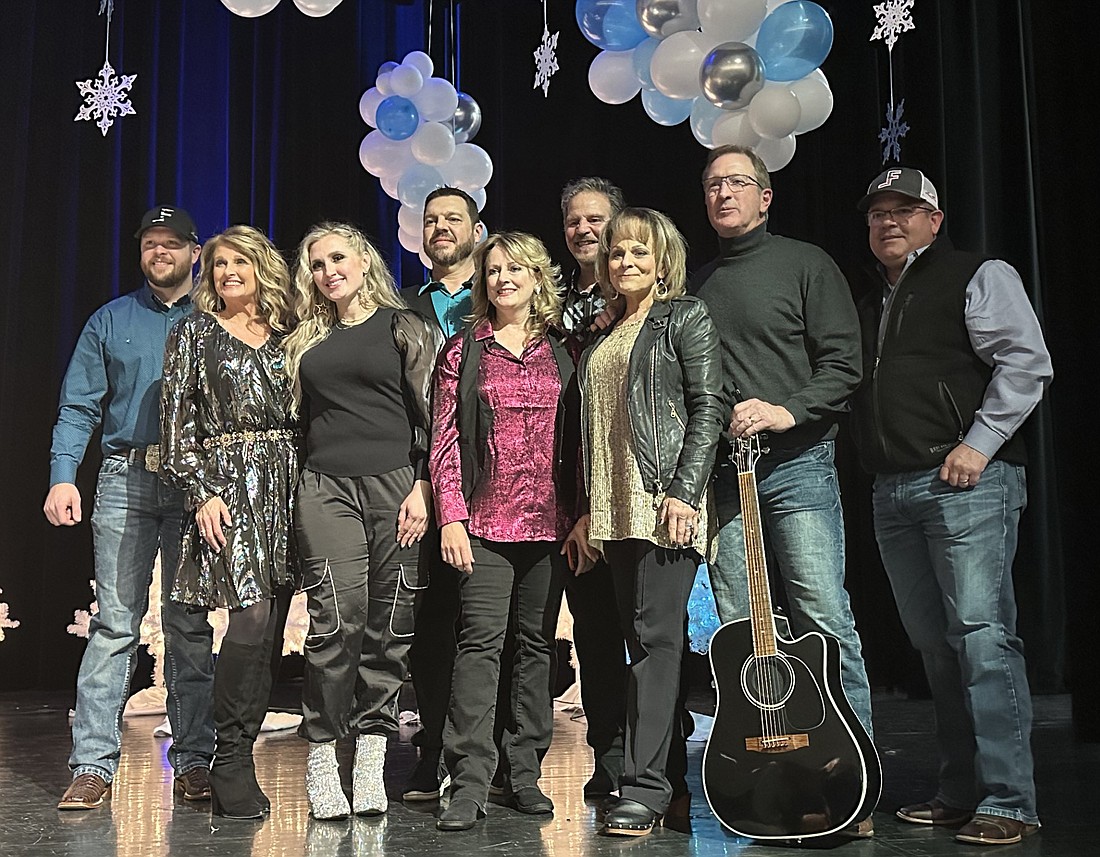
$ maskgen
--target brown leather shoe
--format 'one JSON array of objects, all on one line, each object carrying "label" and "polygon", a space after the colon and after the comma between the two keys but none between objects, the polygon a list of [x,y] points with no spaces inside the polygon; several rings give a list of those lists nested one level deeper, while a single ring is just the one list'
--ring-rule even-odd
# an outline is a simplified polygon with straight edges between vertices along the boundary
[{"label": "brown leather shoe", "polygon": [[981,845],[1005,845],[1020,842],[1023,837],[1034,833],[1039,829],[1039,824],[1030,824],[1010,818],[982,813],[976,813],[971,821],[961,828],[955,837],[956,841]]},{"label": "brown leather shoe", "polygon": [[100,807],[111,795],[111,785],[100,776],[92,773],[85,773],[76,777],[65,791],[58,805],[58,810],[90,810]]},{"label": "brown leather shoe", "polygon": [[932,801],[902,807],[896,812],[897,818],[910,823],[954,827],[961,826],[970,820],[974,814],[970,811],[948,806],[935,797]]},{"label": "brown leather shoe", "polygon": [[174,793],[187,801],[199,801],[210,800],[211,794],[208,768],[198,767],[187,771],[175,778],[174,787]]}]

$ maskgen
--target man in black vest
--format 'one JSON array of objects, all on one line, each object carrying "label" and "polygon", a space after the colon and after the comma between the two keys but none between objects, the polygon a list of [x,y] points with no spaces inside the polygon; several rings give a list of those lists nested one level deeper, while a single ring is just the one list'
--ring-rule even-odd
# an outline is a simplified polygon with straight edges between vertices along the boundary
[{"label": "man in black vest", "polygon": [[875,475],[873,500],[876,538],[906,632],[921,654],[933,696],[941,761],[938,791],[929,801],[900,808],[897,815],[910,823],[961,827],[955,839],[981,845],[1010,844],[1038,829],[1030,738],[1032,714],[1022,643],[1016,634],[1012,567],[1020,516],[1026,504],[1025,451],[1017,431],[1041,398],[1053,372],[1040,327],[1017,272],[1005,262],[955,250],[939,232],[944,219],[933,184],[918,169],[894,168],[879,174],[857,206],[866,216],[880,284],[860,305],[865,380],[854,402],[853,428],[865,467]]}]

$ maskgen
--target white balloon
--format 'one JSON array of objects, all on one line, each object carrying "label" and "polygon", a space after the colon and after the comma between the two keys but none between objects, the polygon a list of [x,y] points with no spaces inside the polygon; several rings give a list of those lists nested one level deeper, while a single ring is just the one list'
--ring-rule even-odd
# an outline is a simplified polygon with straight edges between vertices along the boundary
[{"label": "white balloon", "polygon": [[767,86],[754,96],[748,107],[748,117],[753,129],[763,138],[772,139],[780,139],[792,134],[799,123],[801,116],[801,108],[798,100],[790,89],[785,86]]},{"label": "white balloon", "polygon": [[662,40],[655,50],[651,62],[650,70],[655,87],[665,95],[672,98],[691,99],[701,95],[700,70],[705,56],[721,41],[697,31],[682,31],[673,34]]},{"label": "white balloon", "polygon": [[401,205],[399,209],[397,218],[400,229],[411,234],[421,234],[423,227],[423,208],[406,205]]},{"label": "white balloon", "polygon": [[223,5],[237,16],[252,18],[258,17],[266,14],[278,5],[279,0],[222,0]]},{"label": "white balloon", "polygon": [[394,199],[398,199],[398,183],[401,175],[386,174],[378,177],[381,186],[387,195]]},{"label": "white balloon", "polygon": [[376,115],[377,107],[385,97],[376,87],[372,87],[363,93],[360,100],[359,107],[360,113],[365,123],[372,127],[376,127]]},{"label": "white balloon", "polygon": [[801,118],[793,133],[800,134],[818,128],[827,120],[832,111],[834,102],[833,95],[823,71],[816,69],[807,76],[790,84],[789,88],[798,100],[801,108]]},{"label": "white balloon", "polygon": [[698,0],[697,9],[702,30],[708,36],[716,37],[719,42],[734,41],[742,41],[755,34],[768,12],[766,0]]},{"label": "white balloon", "polygon": [[386,72],[378,75],[375,81],[375,86],[383,96],[388,97],[395,94],[393,87],[392,76],[392,72]]},{"label": "white balloon", "polygon": [[403,58],[401,65],[411,66],[417,69],[421,74],[425,81],[432,77],[434,70],[434,66],[433,62],[428,54],[422,51],[417,50],[409,53]]},{"label": "white balloon", "polygon": [[433,263],[422,250],[421,250],[418,256],[421,263],[423,267],[429,271],[433,268]]},{"label": "white balloon", "polygon": [[434,121],[439,122],[450,119],[458,106],[458,94],[453,85],[447,81],[439,78],[431,78],[425,80],[422,88],[412,99],[422,119],[426,121]]},{"label": "white balloon", "polygon": [[294,0],[295,4],[301,12],[311,17],[319,17],[326,16],[338,6],[342,0]]},{"label": "white balloon", "polygon": [[737,145],[755,147],[761,140],[760,135],[753,129],[748,120],[748,107],[731,112],[715,121],[711,131],[712,148],[724,145]]},{"label": "white balloon", "polygon": [[632,99],[640,90],[641,86],[634,71],[633,60],[633,49],[624,51],[601,51],[593,60],[589,68],[588,77],[590,88],[599,100],[609,104],[622,104]]},{"label": "white balloon", "polygon": [[468,192],[486,186],[490,180],[493,172],[493,165],[490,157],[486,151],[476,144],[465,143],[456,146],[454,154],[450,161],[440,167],[445,183],[449,186],[459,188]]},{"label": "white balloon", "polygon": [[402,247],[410,253],[419,254],[423,247],[423,234],[421,231],[413,232],[409,232],[403,229],[398,229],[398,240]]},{"label": "white balloon", "polygon": [[395,141],[385,137],[380,131],[374,130],[367,134],[360,145],[359,156],[362,166],[371,174],[380,177],[392,175],[399,177],[414,161],[409,141]]},{"label": "white balloon", "polygon": [[487,200],[487,195],[486,190],[483,188],[475,188],[467,192],[474,201],[479,212],[483,210]]},{"label": "white balloon", "polygon": [[402,65],[392,71],[390,80],[395,94],[407,98],[411,98],[420,91],[424,83],[424,79],[420,71],[412,66]]},{"label": "white balloon", "polygon": [[774,172],[786,166],[795,155],[796,145],[796,137],[792,134],[779,139],[763,139],[754,149],[756,153],[763,161],[769,172]]},{"label": "white balloon", "polygon": [[420,126],[410,139],[412,155],[421,163],[436,166],[444,164],[451,160],[455,150],[455,140],[450,128],[438,122],[424,122]]}]

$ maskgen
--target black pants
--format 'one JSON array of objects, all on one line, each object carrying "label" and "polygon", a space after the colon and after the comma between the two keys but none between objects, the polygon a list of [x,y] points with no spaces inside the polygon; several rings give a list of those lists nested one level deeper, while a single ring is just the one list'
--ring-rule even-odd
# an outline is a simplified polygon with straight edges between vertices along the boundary
[{"label": "black pants", "polygon": [[420,546],[419,563],[426,586],[416,594],[415,635],[409,651],[409,660],[421,727],[411,741],[421,749],[422,756],[437,755],[442,752],[444,727],[450,702],[460,604],[459,585],[463,573],[442,561],[439,532],[433,523]]},{"label": "black pants", "polygon": [[669,753],[674,734],[682,736],[679,720],[682,711],[680,691],[686,609],[699,560],[694,550],[666,550],[644,540],[605,541],[604,553],[613,575],[622,627],[630,653],[627,693],[624,771],[620,793],[622,797],[633,800],[663,814],[672,796],[668,767],[682,768],[678,749],[676,761],[670,766]]},{"label": "black pants", "polygon": [[[501,543],[471,537],[474,565],[473,574],[460,576],[461,613],[449,715],[444,733],[446,759],[452,778],[452,799],[469,798],[484,808],[488,797],[488,786],[497,764],[497,751],[493,737],[495,715],[506,718],[500,749],[506,776],[513,791],[536,784],[541,774],[540,757],[548,749],[552,733],[552,710],[549,694],[549,674],[552,643],[546,631],[552,571],[563,560],[558,542]],[[496,712],[496,705],[501,653],[510,622],[516,638],[513,662],[503,667],[511,671],[512,681],[508,711]]]},{"label": "black pants", "polygon": [[397,731],[397,697],[407,669],[407,655],[413,631],[414,594],[419,585],[416,545],[402,550],[396,539],[398,509],[414,485],[412,466],[375,476],[335,477],[304,470],[297,493],[296,522],[300,550],[304,563],[304,583],[311,622],[303,650],[306,661],[303,692],[303,721],[298,733],[311,742],[327,742],[349,734],[389,734]]},{"label": "black pants", "polygon": [[550,634],[554,632],[563,589],[573,618],[573,638],[580,667],[580,689],[587,726],[586,739],[594,754],[594,774],[608,777],[613,789],[617,788],[623,772],[623,740],[627,678],[626,651],[622,629],[618,623],[614,579],[610,569],[602,559],[587,573],[577,576],[565,564],[561,564],[554,575],[550,600],[554,612]]}]

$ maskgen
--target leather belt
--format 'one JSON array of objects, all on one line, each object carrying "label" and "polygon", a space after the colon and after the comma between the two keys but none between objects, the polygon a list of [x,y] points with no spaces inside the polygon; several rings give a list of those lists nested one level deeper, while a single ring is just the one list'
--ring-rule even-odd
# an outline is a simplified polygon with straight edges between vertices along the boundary
[{"label": "leather belt", "polygon": [[145,470],[155,473],[159,472],[161,463],[159,444],[152,444],[146,447],[132,449],[122,455],[130,465],[137,464],[143,466]]}]

